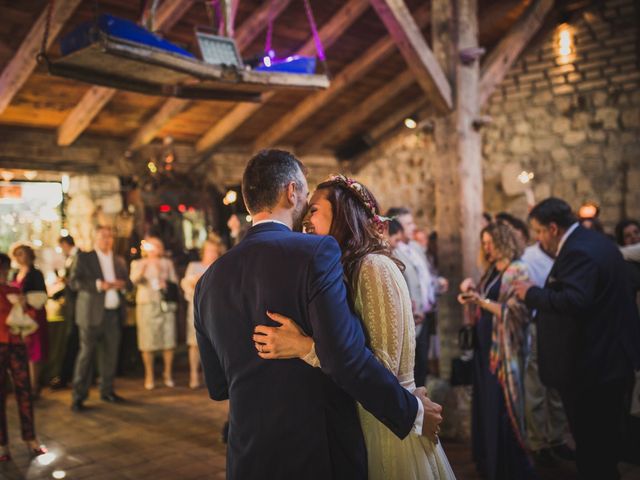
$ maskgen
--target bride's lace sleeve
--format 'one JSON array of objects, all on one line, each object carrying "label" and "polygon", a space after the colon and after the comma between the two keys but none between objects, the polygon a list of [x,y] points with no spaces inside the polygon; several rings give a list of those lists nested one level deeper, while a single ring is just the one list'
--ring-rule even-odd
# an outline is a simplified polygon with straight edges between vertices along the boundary
[{"label": "bride's lace sleeve", "polygon": [[369,255],[364,259],[360,272],[356,292],[356,308],[364,324],[372,351],[385,367],[401,379],[402,373],[400,369],[403,360],[402,356],[408,353],[403,347],[403,343],[407,335],[414,335],[407,331],[412,327],[411,306],[406,285],[399,269],[391,259],[382,255]]},{"label": "bride's lace sleeve", "polygon": [[[405,281],[399,269],[391,259],[382,255],[368,255],[363,261],[358,279],[355,303],[357,313],[361,319],[369,341],[369,345],[374,354],[383,365],[398,377],[401,382],[413,380],[413,339],[415,335],[409,295]],[[309,353],[301,359],[313,367],[320,367],[320,362],[316,354],[314,345]],[[407,367],[401,371],[401,366]]]}]

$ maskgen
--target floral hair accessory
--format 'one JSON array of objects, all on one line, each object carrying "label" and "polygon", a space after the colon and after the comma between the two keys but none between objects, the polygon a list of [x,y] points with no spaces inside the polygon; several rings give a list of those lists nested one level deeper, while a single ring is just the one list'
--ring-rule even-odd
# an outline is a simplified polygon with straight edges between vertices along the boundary
[{"label": "floral hair accessory", "polygon": [[372,221],[376,224],[380,225],[391,220],[391,218],[383,216],[378,213],[378,207],[376,202],[367,189],[362,184],[355,180],[342,174],[331,174],[328,180],[333,183],[341,185],[347,188],[354,193],[356,197],[363,205],[367,210],[371,217]]}]

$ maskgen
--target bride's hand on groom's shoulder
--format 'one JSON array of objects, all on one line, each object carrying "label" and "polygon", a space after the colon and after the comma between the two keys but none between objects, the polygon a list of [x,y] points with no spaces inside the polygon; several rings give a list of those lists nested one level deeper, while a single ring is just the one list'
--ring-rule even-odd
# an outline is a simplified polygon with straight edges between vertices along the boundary
[{"label": "bride's hand on groom's shoulder", "polygon": [[280,359],[303,358],[311,351],[313,344],[313,339],[305,335],[299,325],[291,319],[278,313],[266,312],[267,316],[272,320],[281,325],[278,327],[271,327],[262,325],[258,325],[254,330],[253,341],[259,356],[264,359]]},{"label": "bride's hand on groom's shoulder", "polygon": [[438,435],[440,431],[440,425],[443,419],[442,414],[442,406],[432,401],[428,398],[426,389],[423,387],[418,387],[413,393],[423,405],[424,411],[422,435],[431,439],[434,443],[438,443]]}]

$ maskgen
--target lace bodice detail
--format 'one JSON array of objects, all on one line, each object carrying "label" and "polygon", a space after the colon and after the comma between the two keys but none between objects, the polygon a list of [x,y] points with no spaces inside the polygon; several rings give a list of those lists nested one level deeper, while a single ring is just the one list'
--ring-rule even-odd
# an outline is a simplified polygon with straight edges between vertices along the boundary
[{"label": "lace bodice detail", "polygon": [[[368,338],[370,347],[377,359],[398,378],[399,382],[406,388],[412,388],[414,384],[415,329],[408,287],[397,265],[387,256],[376,254],[369,254],[363,261],[358,277],[355,293],[355,311],[361,319]],[[319,366],[319,362],[313,349],[304,359],[310,365]]]}]

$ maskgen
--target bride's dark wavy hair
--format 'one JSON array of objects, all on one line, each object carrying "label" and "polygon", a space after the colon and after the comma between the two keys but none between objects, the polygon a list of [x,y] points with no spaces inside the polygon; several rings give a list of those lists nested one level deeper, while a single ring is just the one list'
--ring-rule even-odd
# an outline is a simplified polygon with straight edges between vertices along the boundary
[{"label": "bride's dark wavy hair", "polygon": [[374,196],[364,185],[358,184],[358,192],[346,183],[343,178],[332,178],[319,184],[315,190],[326,192],[326,198],[331,204],[333,217],[329,233],[337,240],[342,252],[342,263],[347,281],[350,299],[354,302],[358,276],[364,257],[369,254],[380,254],[391,258],[401,270],[405,270],[404,264],[394,257],[390,247],[383,235],[382,225],[377,217],[380,213],[379,205]]}]

